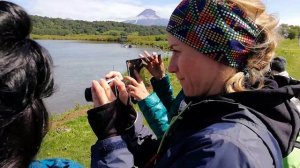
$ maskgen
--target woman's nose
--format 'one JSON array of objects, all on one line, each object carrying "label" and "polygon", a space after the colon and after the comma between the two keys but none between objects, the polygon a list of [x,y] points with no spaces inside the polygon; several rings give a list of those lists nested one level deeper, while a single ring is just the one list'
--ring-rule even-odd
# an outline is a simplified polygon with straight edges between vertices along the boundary
[{"label": "woman's nose", "polygon": [[178,69],[177,66],[177,61],[176,57],[172,56],[170,60],[168,68],[168,72],[172,73],[176,73]]}]

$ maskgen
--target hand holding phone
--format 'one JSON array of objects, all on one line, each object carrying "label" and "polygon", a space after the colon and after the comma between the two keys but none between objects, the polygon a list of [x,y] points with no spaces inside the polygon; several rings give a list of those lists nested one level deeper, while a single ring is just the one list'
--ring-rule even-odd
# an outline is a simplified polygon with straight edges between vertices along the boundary
[{"label": "hand holding phone", "polygon": [[161,57],[161,54],[156,54],[158,53],[154,52],[151,54],[150,54],[146,51],[144,51],[144,54],[141,54],[139,55],[143,60],[146,64],[145,63],[145,67],[153,77],[157,80],[158,80],[162,79],[165,75],[165,67]]},{"label": "hand holding phone", "polygon": [[128,75],[135,79],[137,79],[134,73],[134,69],[135,70],[139,73],[142,68],[146,65],[145,61],[141,58],[136,59],[126,60],[126,64]]},{"label": "hand holding phone", "polygon": [[[147,65],[143,59],[142,58],[138,58],[138,59],[127,60],[126,62],[128,75],[132,78],[126,77],[125,78],[130,84],[127,85],[129,94],[131,95],[131,101],[132,103],[136,103],[138,101],[142,100],[148,96],[149,94],[142,79],[140,78],[139,73],[142,68],[146,65]],[[136,80],[133,80],[134,79]]]},{"label": "hand holding phone", "polygon": [[144,99],[148,96],[150,95],[143,81],[140,77],[136,71],[135,72],[137,79],[138,80],[133,79],[132,77],[126,76],[124,77],[127,82],[128,80],[127,89],[127,90],[131,98],[131,102],[134,103],[135,103]]}]

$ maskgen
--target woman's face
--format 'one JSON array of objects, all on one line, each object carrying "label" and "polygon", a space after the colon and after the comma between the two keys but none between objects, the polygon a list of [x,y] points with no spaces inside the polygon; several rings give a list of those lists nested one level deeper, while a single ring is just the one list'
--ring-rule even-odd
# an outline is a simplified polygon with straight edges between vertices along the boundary
[{"label": "woman's face", "polygon": [[228,75],[225,74],[226,69],[233,69],[226,66],[204,55],[197,51],[193,48],[183,43],[173,36],[169,34],[168,40],[170,47],[173,52],[168,69],[169,73],[175,73],[181,85],[186,96],[206,96],[211,95],[218,94],[224,90],[225,82],[228,78]]}]

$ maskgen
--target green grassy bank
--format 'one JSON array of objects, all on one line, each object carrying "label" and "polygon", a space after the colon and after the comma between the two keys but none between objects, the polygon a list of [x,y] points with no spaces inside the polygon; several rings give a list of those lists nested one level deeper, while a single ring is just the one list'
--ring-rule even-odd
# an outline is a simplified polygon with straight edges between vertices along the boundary
[{"label": "green grassy bank", "polygon": [[[37,35],[33,34],[30,36],[34,39],[40,39],[59,40],[86,40],[91,41],[110,42],[120,42],[120,36],[106,35],[87,35],[83,34],[75,35],[67,35],[63,36],[55,35]],[[128,35],[126,41],[124,41],[125,44],[129,44],[133,45],[144,46],[152,47],[156,48],[167,49],[168,45],[167,44],[167,36],[165,35],[156,35],[144,36],[132,35]]]},{"label": "green grassy bank", "polygon": [[56,158],[59,157],[74,160],[84,165],[84,167],[89,167],[90,157],[90,146],[96,142],[96,137],[93,133],[88,123],[86,115],[86,111],[91,107],[88,106],[78,106],[71,110],[61,115],[52,117],[50,124],[50,129],[44,140],[40,151],[38,155],[37,159]]},{"label": "green grassy bank", "polygon": [[[41,149],[38,155],[37,159],[43,159],[48,158],[59,157],[71,159],[79,162],[85,166],[85,167],[89,167],[90,157],[90,146],[96,142],[96,138],[91,129],[87,121],[86,112],[91,106],[78,106],[73,109],[61,115],[52,117],[51,120],[51,126],[49,132],[45,138],[42,145]],[[287,58],[288,66],[288,70],[293,77],[300,79],[300,48],[297,40],[285,40],[280,43],[279,47],[276,52],[276,55],[280,55]],[[171,80],[176,94],[179,91],[180,87],[174,75],[171,75]],[[142,72],[143,78],[148,82],[150,78],[148,74]],[[163,59],[167,65],[168,58]]]},{"label": "green grassy bank", "polygon": [[293,77],[300,80],[300,44],[298,40],[299,39],[288,40],[290,39],[285,39],[280,42],[279,46],[276,51],[276,55],[280,56],[284,56],[287,60],[287,70],[290,74]]}]

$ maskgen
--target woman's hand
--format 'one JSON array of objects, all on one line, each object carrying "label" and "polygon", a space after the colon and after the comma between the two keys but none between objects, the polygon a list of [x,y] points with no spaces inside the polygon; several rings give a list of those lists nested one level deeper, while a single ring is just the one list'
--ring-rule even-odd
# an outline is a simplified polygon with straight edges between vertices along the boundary
[{"label": "woman's hand", "polygon": [[113,79],[111,78],[116,78],[116,77],[120,79],[121,80],[123,80],[123,77],[121,73],[117,71],[110,71],[109,73],[105,75],[106,80]]},{"label": "woman's hand", "polygon": [[94,107],[99,107],[106,104],[113,102],[115,99],[116,101],[116,96],[112,88],[117,87],[118,93],[119,98],[124,105],[126,105],[128,102],[128,95],[125,84],[120,79],[118,76],[114,76],[113,81],[109,84],[105,81],[107,80],[101,79],[99,82],[94,80],[92,83],[92,96],[94,104]]},{"label": "woman's hand", "polygon": [[145,99],[148,95],[149,97],[149,93],[145,86],[145,85],[142,80],[139,74],[135,69],[134,72],[134,73],[137,79],[137,80],[129,76],[125,76],[125,80],[126,80],[131,84],[127,85],[127,91],[129,94],[129,95],[133,97],[138,101]]},{"label": "woman's hand", "polygon": [[144,55],[142,54],[138,55],[148,64],[144,66],[146,67],[146,68],[155,79],[158,80],[162,79],[165,75],[165,68],[162,60],[160,55],[157,55],[157,53],[150,54],[146,51],[144,51]]},{"label": "woman's hand", "polygon": [[[91,89],[92,91],[92,96],[95,108],[88,110],[88,121],[99,140],[102,140],[107,138],[124,134],[131,128],[132,128],[137,118],[137,114],[135,110],[128,102],[129,95],[126,88],[125,83],[118,77],[118,73],[112,72],[111,75],[106,76],[106,79],[112,79],[112,82],[108,84],[108,83],[104,78],[99,81],[93,81]],[[118,100],[114,92],[117,89],[118,91]]]},{"label": "woman's hand", "polygon": [[113,82],[113,83],[117,88],[118,92],[118,96],[121,101],[124,105],[127,105],[128,103],[129,98],[128,100],[129,95],[127,91],[125,83],[119,78],[117,76]]},{"label": "woman's hand", "polygon": [[94,107],[99,107],[103,105],[107,104],[116,100],[116,97],[113,92],[109,84],[108,85],[105,79],[101,79],[99,82],[94,80],[92,82],[92,96],[94,104]]}]

